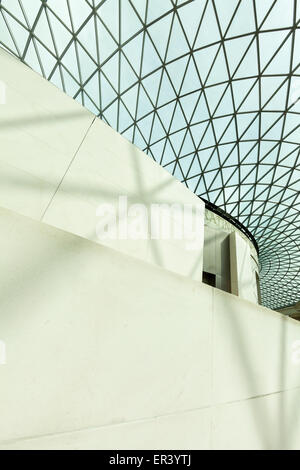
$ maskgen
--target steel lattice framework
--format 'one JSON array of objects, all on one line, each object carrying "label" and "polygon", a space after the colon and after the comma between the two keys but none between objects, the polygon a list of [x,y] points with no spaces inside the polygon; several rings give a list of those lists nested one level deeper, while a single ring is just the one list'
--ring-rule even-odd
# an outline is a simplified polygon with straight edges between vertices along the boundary
[{"label": "steel lattice framework", "polygon": [[256,238],[260,249],[262,302],[268,307],[279,308],[299,301],[300,236],[299,231],[300,69],[300,2],[295,0],[81,0],[1,0],[0,5],[0,44],[93,112],[137,145],[196,193],[220,207],[244,224]]}]

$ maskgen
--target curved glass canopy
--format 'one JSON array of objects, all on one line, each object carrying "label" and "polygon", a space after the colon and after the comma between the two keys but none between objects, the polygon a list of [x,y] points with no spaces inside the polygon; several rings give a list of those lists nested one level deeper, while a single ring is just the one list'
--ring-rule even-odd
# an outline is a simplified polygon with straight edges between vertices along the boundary
[{"label": "curved glass canopy", "polygon": [[84,105],[138,146],[197,194],[212,202],[239,220],[256,237],[260,250],[262,301],[267,307],[278,308],[295,303],[300,299],[299,278],[300,255],[299,248],[300,131],[299,124],[300,100],[300,2],[293,0],[42,0],[2,0],[0,4],[0,44]]}]

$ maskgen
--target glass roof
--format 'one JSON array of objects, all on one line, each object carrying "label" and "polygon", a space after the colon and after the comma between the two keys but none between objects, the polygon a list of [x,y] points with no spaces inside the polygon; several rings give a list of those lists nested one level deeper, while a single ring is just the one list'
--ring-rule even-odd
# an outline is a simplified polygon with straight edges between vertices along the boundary
[{"label": "glass roof", "polygon": [[257,239],[260,250],[262,301],[268,307],[277,308],[295,303],[300,300],[299,273],[300,260],[299,209],[300,167],[299,149],[300,137],[299,117],[300,107],[300,2],[295,0],[136,0],[2,0],[0,4],[0,44],[77,100],[143,150],[194,192],[220,207],[243,223]]}]

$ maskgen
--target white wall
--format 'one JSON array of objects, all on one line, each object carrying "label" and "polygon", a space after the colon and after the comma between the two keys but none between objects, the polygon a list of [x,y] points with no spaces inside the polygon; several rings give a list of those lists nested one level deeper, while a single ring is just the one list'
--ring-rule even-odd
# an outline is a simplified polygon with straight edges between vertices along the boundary
[{"label": "white wall", "polygon": [[218,228],[204,225],[204,239],[203,262],[203,271],[216,275],[216,287],[230,293],[230,260],[229,237],[229,233]]},{"label": "white wall", "polygon": [[5,345],[6,364],[0,364],[0,448],[257,448],[299,447],[300,431],[297,407],[300,387],[300,366],[292,361],[294,344],[300,337],[300,323],[201,283],[202,250],[189,253],[180,242],[111,243],[109,247],[95,243],[96,208],[100,202],[114,202],[117,196],[127,194],[131,202],[170,202],[193,203],[199,200],[158,165],[111,129],[58,90],[4,51],[0,50],[1,80],[6,83],[7,104],[0,106],[0,227],[1,261],[0,341]]},{"label": "white wall", "polygon": [[0,48],[0,61],[1,79],[6,87],[6,104],[0,106],[0,137],[1,141],[0,164],[0,206],[34,218],[97,242],[96,229],[97,222],[96,211],[99,204],[108,203],[117,207],[119,196],[127,196],[129,204],[142,203],[149,209],[152,203],[175,203],[201,205],[201,228],[198,233],[200,244],[196,250],[186,250],[186,240],[157,240],[149,238],[145,240],[106,240],[101,242],[116,249],[149,262],[198,280],[202,280],[204,203],[158,164],[103,122],[29,68]]},{"label": "white wall", "polygon": [[216,275],[216,287],[225,291],[230,292],[252,302],[259,303],[256,278],[258,276],[259,268],[257,252],[253,244],[242,232],[229,222],[211,211],[205,209],[203,265],[203,271]]},{"label": "white wall", "polygon": [[299,448],[300,436],[299,408],[300,388],[300,365],[293,363],[293,344],[300,339],[300,323],[232,295],[143,262],[87,240],[0,208],[1,281],[0,339],[6,343],[7,363],[0,366],[0,448],[179,448]]},{"label": "white wall", "polygon": [[230,252],[230,264],[231,286],[231,292],[241,298],[258,303],[258,294],[256,280],[255,262],[251,258],[249,243],[248,243],[236,232],[230,234],[229,240]]}]

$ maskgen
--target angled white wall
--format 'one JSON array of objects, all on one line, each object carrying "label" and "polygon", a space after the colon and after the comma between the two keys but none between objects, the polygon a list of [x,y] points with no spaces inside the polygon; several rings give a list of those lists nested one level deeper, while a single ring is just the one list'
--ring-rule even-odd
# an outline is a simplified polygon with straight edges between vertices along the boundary
[{"label": "angled white wall", "polygon": [[170,270],[198,280],[202,280],[204,205],[202,201],[149,157],[111,128],[19,61],[0,48],[0,61],[1,79],[6,88],[6,103],[0,106],[0,137],[1,141],[0,164],[0,206],[34,218],[97,242],[96,228],[98,221],[96,214],[99,204],[110,204],[117,208],[119,195],[128,197],[128,204],[143,204],[149,211],[151,204],[189,204],[200,206],[200,228],[197,235],[199,242],[196,250],[186,250],[186,240],[174,239],[158,240],[149,238],[137,240],[100,240],[105,244],[123,252]]},{"label": "angled white wall", "polygon": [[300,388],[300,364],[295,361],[295,344],[300,338],[300,323],[235,296],[162,269],[98,244],[0,208],[1,280],[0,340],[6,344],[6,365],[0,365],[0,448],[223,448],[299,448],[300,436],[299,406]]},{"label": "angled white wall", "polygon": [[[58,90],[4,51],[0,50],[1,79],[6,85],[6,104],[0,106],[0,232],[1,254],[0,287],[0,336],[2,356],[0,362],[0,448],[282,448],[298,448],[300,439],[298,407],[300,384],[300,366],[294,359],[300,336],[300,323],[248,301],[201,284],[203,249],[189,252],[181,241],[147,240],[99,244],[95,234],[97,206],[102,202],[115,203],[119,195],[127,195],[129,202],[143,203],[147,208],[152,203],[194,203],[199,200],[158,165],[111,129]],[[236,268],[237,289],[242,276]]]}]

